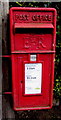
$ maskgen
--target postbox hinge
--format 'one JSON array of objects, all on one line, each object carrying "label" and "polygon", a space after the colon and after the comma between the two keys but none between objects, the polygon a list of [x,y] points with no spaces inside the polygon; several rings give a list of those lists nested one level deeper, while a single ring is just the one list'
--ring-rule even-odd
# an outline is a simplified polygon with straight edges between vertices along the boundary
[{"label": "postbox hinge", "polygon": [[0,55],[0,58],[11,58],[11,55]]},{"label": "postbox hinge", "polygon": [[11,92],[3,92],[4,95],[9,95],[7,94],[11,95],[13,93]]}]

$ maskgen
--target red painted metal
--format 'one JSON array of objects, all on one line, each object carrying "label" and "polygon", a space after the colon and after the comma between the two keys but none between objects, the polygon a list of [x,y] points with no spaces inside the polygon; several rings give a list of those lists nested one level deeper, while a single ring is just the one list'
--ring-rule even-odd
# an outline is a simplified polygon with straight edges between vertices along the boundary
[{"label": "red painted metal", "polygon": [[42,50],[36,51],[37,50],[33,51],[32,50],[30,51],[17,51],[11,52],[15,54],[20,53],[42,53],[40,54],[44,53],[46,54],[49,53],[47,54],[54,53],[56,52],[54,51],[48,51],[50,50],[46,51],[40,51]]},{"label": "red painted metal", "polygon": [[10,58],[12,56],[8,55],[0,55],[0,57],[5,58]]},{"label": "red painted metal", "polygon": [[[11,48],[11,52],[12,70],[12,88],[13,104],[14,110],[31,110],[44,109],[48,109],[52,107],[53,93],[54,75],[54,61],[55,55],[56,37],[56,10],[53,8],[26,8],[18,7],[14,7],[10,9],[10,34]],[[25,94],[25,66],[26,62],[28,64],[36,64],[41,63],[42,65],[42,81],[41,92],[40,94],[34,93],[36,94]],[[35,61],[31,61],[30,56],[32,55],[36,55],[36,59]]]},{"label": "red painted metal", "polygon": [[54,28],[54,26],[53,25],[49,23],[50,24],[46,23],[48,24],[42,23],[44,24],[38,23],[40,24],[32,23],[34,24],[30,23],[15,23],[14,25],[14,29],[19,28]]},{"label": "red painted metal", "polygon": [[7,95],[7,94],[11,95],[10,94],[12,95],[12,92],[5,92],[3,93]]}]

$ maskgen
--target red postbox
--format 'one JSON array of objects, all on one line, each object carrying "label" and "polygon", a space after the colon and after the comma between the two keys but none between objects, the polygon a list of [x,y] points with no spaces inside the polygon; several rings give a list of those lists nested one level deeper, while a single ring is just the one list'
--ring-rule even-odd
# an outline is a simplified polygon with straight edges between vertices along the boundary
[{"label": "red postbox", "polygon": [[44,109],[48,109],[52,107],[53,92],[54,76],[54,62],[55,54],[56,36],[56,10],[53,8],[36,8],[14,7],[10,9],[10,33],[11,51],[12,70],[12,92],[13,100],[14,110],[27,110]]}]

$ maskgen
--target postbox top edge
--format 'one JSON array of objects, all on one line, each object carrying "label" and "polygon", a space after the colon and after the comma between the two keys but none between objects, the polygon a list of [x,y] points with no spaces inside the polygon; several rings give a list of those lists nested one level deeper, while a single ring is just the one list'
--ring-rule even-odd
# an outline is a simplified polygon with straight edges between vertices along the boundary
[{"label": "postbox top edge", "polygon": [[42,8],[38,7],[40,8],[36,7],[38,8],[34,7],[12,7],[11,6],[10,11],[19,10],[26,10],[24,11],[28,10],[32,11],[30,10],[37,11],[35,10],[40,11],[38,10],[42,11],[40,10],[45,11],[49,11],[54,12],[52,11],[56,12],[56,9],[54,8],[43,8],[45,7]]}]

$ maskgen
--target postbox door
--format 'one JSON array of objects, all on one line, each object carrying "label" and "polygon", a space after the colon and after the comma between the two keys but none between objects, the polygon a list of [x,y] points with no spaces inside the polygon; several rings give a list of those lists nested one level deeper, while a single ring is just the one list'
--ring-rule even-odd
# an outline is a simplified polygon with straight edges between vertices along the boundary
[{"label": "postbox door", "polygon": [[[36,108],[51,107],[52,97],[51,98],[52,94],[53,80],[52,81],[53,77],[53,54],[34,54],[38,57],[36,57],[36,61],[30,61],[30,57],[32,54],[28,55],[30,54],[18,54],[20,55],[15,55],[13,56],[12,54],[12,65],[16,66],[14,68],[15,72],[11,71],[14,73],[12,73],[14,80],[13,78],[13,82],[14,90],[13,88],[14,96],[14,105],[16,110],[17,108],[17,111],[20,107],[20,110],[25,109],[23,108],[28,109],[29,107],[29,109],[34,107]],[[15,74],[15,79],[14,77]]]}]

